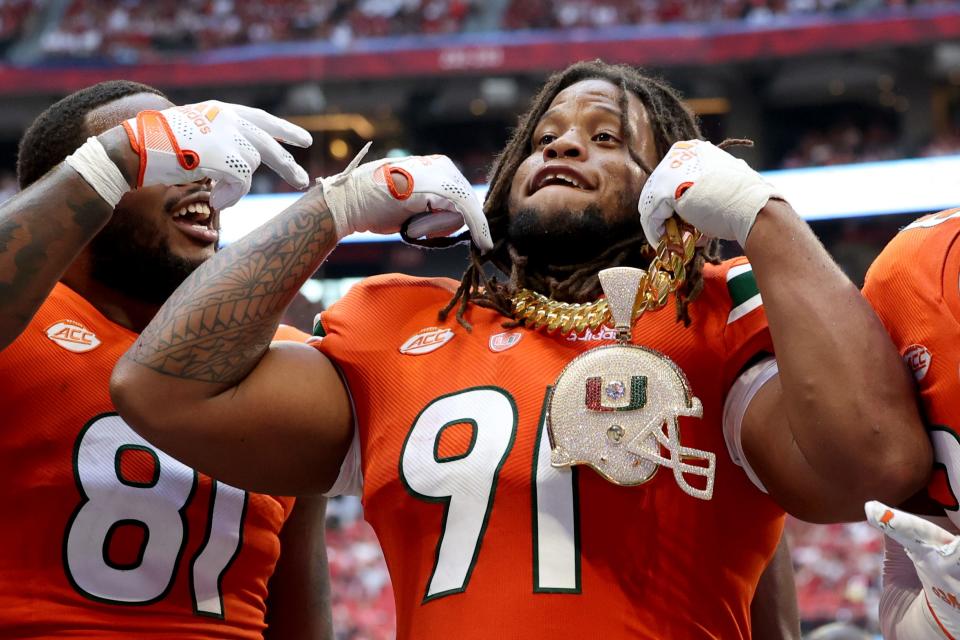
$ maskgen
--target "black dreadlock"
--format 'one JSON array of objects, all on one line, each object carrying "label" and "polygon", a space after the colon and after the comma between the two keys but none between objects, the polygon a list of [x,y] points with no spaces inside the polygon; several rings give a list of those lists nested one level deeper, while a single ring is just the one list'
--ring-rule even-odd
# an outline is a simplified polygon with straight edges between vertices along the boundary
[{"label": "black dreadlock", "polygon": [[[644,75],[633,67],[596,61],[576,63],[549,78],[535,98],[530,109],[522,116],[508,143],[494,164],[484,209],[495,244],[494,249],[483,256],[473,245],[470,251],[470,263],[453,298],[439,313],[440,321],[444,320],[456,305],[458,322],[469,330],[471,326],[463,316],[469,304],[491,308],[509,318],[514,318],[511,297],[519,288],[527,287],[553,297],[582,301],[596,297],[601,291],[597,272],[603,268],[648,261],[654,253],[641,233],[613,245],[596,257],[580,264],[551,268],[552,273],[564,273],[563,279],[526,271],[527,258],[519,254],[507,239],[507,201],[514,176],[519,166],[530,155],[533,133],[540,119],[559,92],[580,81],[592,79],[605,80],[621,88],[619,98],[621,127],[631,158],[649,175],[652,170],[635,151],[632,142],[633,131],[629,121],[628,96],[630,92],[639,98],[649,115],[658,159],[677,141],[702,138],[696,117],[684,104],[676,91],[661,81]],[[697,249],[686,269],[685,284],[676,292],[678,320],[690,325],[689,304],[703,289],[702,269],[706,262],[719,263],[719,242],[714,240]],[[486,275],[483,265],[488,262],[510,277],[506,283]],[[729,140],[720,145],[749,144],[749,141]]]}]

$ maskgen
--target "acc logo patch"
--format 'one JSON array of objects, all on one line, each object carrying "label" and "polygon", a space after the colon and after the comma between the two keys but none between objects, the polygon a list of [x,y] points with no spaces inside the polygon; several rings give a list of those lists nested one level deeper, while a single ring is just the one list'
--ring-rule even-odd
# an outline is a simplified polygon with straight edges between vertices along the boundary
[{"label": "acc logo patch", "polygon": [[922,345],[917,344],[909,346],[903,353],[902,356],[903,361],[907,364],[917,381],[922,380],[927,373],[932,359],[932,355],[928,349]]},{"label": "acc logo patch", "polygon": [[432,352],[449,342],[454,336],[452,329],[446,328],[429,327],[421,330],[412,336],[399,347],[400,352],[407,355],[420,355]]},{"label": "acc logo patch", "polygon": [[48,338],[62,348],[75,353],[83,353],[97,348],[101,343],[94,333],[78,322],[71,320],[62,320],[52,325],[45,330]]},{"label": "acc logo patch", "polygon": [[502,352],[516,345],[522,337],[522,332],[503,332],[490,336],[488,344],[491,351],[496,352]]}]

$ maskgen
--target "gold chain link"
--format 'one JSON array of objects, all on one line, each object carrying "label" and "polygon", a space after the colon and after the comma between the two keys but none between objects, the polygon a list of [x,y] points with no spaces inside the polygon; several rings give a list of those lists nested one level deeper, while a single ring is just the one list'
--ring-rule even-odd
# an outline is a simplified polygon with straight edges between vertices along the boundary
[{"label": "gold chain link", "polygon": [[[669,298],[685,281],[685,267],[692,260],[697,242],[701,235],[699,231],[673,216],[665,222],[666,232],[659,242],[656,254],[640,280],[637,299],[632,318],[634,322],[645,312],[657,310],[665,306]],[[606,299],[601,299],[588,303],[568,303],[555,301],[539,293],[526,289],[521,289],[512,296],[514,316],[521,324],[536,329],[545,327],[549,333],[559,329],[564,335],[573,332],[578,334],[589,328],[595,330],[612,322]]]}]

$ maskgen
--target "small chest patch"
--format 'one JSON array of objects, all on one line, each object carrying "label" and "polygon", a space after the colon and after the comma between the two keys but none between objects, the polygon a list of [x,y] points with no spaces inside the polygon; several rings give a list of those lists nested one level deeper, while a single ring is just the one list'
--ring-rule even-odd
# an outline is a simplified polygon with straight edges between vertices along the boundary
[{"label": "small chest patch", "polygon": [[46,329],[46,334],[49,339],[62,348],[75,353],[87,352],[97,348],[102,343],[95,334],[80,323],[72,320],[62,320],[52,325]]},{"label": "small chest patch", "polygon": [[399,349],[401,353],[408,355],[421,355],[429,353],[441,347],[448,342],[455,336],[451,329],[447,328],[428,327],[421,330],[412,336],[401,345]]},{"label": "small chest patch", "polygon": [[522,337],[522,332],[503,332],[490,336],[488,344],[490,350],[494,352],[502,352],[507,350],[518,344]]}]

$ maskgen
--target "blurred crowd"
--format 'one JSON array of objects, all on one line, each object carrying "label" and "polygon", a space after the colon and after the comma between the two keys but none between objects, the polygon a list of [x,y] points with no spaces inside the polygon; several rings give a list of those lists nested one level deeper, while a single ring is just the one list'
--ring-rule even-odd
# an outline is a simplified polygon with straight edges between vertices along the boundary
[{"label": "blurred crowd", "polygon": [[860,162],[888,160],[906,156],[905,151],[898,146],[896,132],[890,127],[878,122],[863,126],[847,121],[842,121],[821,129],[810,129],[801,133],[792,149],[780,163],[781,168],[791,168],[845,164]]},{"label": "blurred crowd", "polygon": [[35,6],[38,0],[0,0],[0,55],[12,43],[19,38],[28,17]]},{"label": "blurred crowd", "polygon": [[911,150],[899,143],[897,134],[893,127],[877,121],[866,125],[859,125],[847,120],[842,120],[826,127],[809,129],[801,132],[792,148],[777,165],[785,169],[804,167],[822,166],[897,159],[908,157],[930,157],[960,153],[960,126],[937,133],[933,138],[919,148]]},{"label": "blurred crowd", "polygon": [[237,0],[185,0],[175,3],[148,2],[140,0],[73,0],[58,27],[43,38],[42,49],[50,56],[75,57],[107,57],[127,62],[148,60],[152,56],[181,52],[187,53],[233,46],[293,41],[318,40],[346,48],[354,39],[412,34],[453,33],[461,31],[466,16],[479,5],[478,0],[266,0],[262,2],[244,2]]},{"label": "blurred crowd", "polygon": [[839,525],[813,525],[789,518],[786,529],[792,552],[800,613],[805,626],[812,626],[837,621],[852,623],[862,628],[873,630],[878,628],[877,612],[881,590],[880,573],[882,558],[882,535],[865,522]]},{"label": "blurred crowd", "polygon": [[[200,51],[225,47],[291,41],[322,41],[345,49],[357,38],[452,33],[484,29],[513,30],[582,28],[734,20],[763,23],[788,15],[894,10],[916,5],[945,4],[953,0],[513,0],[489,3],[478,0],[266,0],[257,3],[234,0],[183,0],[173,3],[138,0],[72,0],[57,28],[45,34],[40,47],[50,57],[106,57],[125,62],[144,61],[163,53]],[[0,0],[0,36],[6,29],[5,5],[30,8],[43,0]]]},{"label": "blurred crowd", "polygon": [[937,0],[561,0],[513,0],[504,17],[503,26],[509,29],[538,29],[607,27],[621,25],[647,25],[680,22],[712,22],[728,20],[741,20],[753,23],[766,23],[780,16],[825,13],[862,13],[901,8],[922,4],[938,4]]},{"label": "blurred crowd", "polygon": [[332,609],[336,640],[393,640],[395,627],[395,615],[393,595],[385,563],[373,529],[363,519],[359,499],[352,497],[341,497],[330,500],[327,513],[327,546],[331,585]]}]

